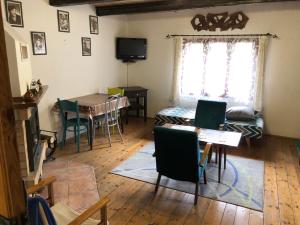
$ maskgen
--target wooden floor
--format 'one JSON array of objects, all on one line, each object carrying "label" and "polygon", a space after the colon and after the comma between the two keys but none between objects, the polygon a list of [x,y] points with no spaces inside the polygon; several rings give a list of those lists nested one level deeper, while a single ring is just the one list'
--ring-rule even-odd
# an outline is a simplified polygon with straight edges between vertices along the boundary
[{"label": "wooden floor", "polygon": [[138,225],[179,224],[228,225],[232,224],[239,225],[269,224],[267,225],[287,224],[300,225],[300,181],[298,158],[295,147],[295,140],[284,138],[269,136],[265,136],[262,141],[255,143],[250,150],[247,148],[245,143],[242,143],[238,151],[230,151],[230,154],[240,155],[244,157],[260,159],[265,161],[265,167],[264,208],[263,213],[226,203],[212,200],[207,198],[199,197],[197,206],[193,205],[194,196],[189,194],[161,187],[155,197],[154,192],[154,185],[115,175],[108,173],[116,166],[133,154],[144,144],[152,138],[151,132],[153,127],[153,121],[149,119],[146,125],[142,120],[132,118],[125,127],[124,138],[124,145],[118,141],[118,135],[114,135],[114,140],[113,145],[110,149],[105,138],[97,136],[95,142],[93,151],[88,151],[87,141],[83,137],[83,142],[81,146],[81,153],[77,154],[73,143],[68,143],[64,150],[58,150],[56,156],[60,158],[70,159],[79,162],[87,163],[95,168],[95,173],[100,197],[108,195],[110,202],[108,212],[110,225],[136,224]]}]

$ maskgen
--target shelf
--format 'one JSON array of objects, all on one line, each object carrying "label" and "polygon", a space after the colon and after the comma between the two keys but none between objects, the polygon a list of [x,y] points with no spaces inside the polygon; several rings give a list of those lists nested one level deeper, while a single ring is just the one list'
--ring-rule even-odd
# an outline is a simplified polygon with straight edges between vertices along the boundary
[{"label": "shelf", "polygon": [[127,108],[130,110],[134,110],[138,108],[139,109],[144,109],[144,106],[140,104],[138,104],[135,102],[130,102],[130,106]]},{"label": "shelf", "polygon": [[45,94],[48,88],[48,85],[43,85],[41,89],[38,93],[33,99],[29,101],[29,100],[23,97],[13,97],[13,108],[16,109],[26,109],[30,107],[36,107],[39,103]]}]

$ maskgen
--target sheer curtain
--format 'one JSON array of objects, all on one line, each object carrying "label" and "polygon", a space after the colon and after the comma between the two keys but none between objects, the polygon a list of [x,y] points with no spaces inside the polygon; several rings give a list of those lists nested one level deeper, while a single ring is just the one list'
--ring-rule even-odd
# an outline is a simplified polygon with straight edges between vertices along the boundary
[{"label": "sheer curtain", "polygon": [[262,111],[262,107],[263,83],[264,78],[265,66],[266,53],[268,46],[269,38],[265,37],[260,37],[259,40],[258,54],[257,69],[257,75],[255,91],[256,89],[256,95],[254,101],[254,109],[257,111]]},{"label": "sheer curtain", "polygon": [[183,106],[195,106],[199,98],[219,99],[226,100],[229,106],[238,105],[243,105],[251,107],[256,110],[260,111],[262,103],[262,89],[266,43],[266,38],[212,38],[208,39],[198,38],[191,38],[187,39],[177,38],[176,43],[175,64],[174,71],[173,90],[171,99],[173,104],[179,104]]},{"label": "sheer curtain", "polygon": [[172,92],[170,98],[170,104],[174,106],[180,104],[180,93],[181,87],[180,89],[181,82],[180,82],[182,71],[182,62],[183,56],[182,58],[183,46],[183,38],[181,37],[176,37],[175,40],[175,47],[174,62],[173,77]]}]

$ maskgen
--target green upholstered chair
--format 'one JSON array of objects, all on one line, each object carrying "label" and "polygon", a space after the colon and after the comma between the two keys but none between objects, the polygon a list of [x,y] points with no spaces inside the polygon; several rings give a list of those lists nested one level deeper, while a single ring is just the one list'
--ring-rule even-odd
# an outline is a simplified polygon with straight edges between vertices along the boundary
[{"label": "green upholstered chair", "polygon": [[107,91],[108,95],[114,95],[119,94],[120,96],[124,96],[124,89],[118,88],[108,88]]},{"label": "green upholstered chair", "polygon": [[227,106],[226,102],[216,101],[202,100],[198,100],[196,111],[195,115],[194,126],[201,128],[204,128],[218,130],[221,128],[219,127],[225,125],[225,120],[226,106]]},{"label": "green upholstered chair", "polygon": [[[79,117],[79,109],[77,101],[73,102],[68,100],[60,100],[59,98],[57,99],[60,112],[63,130],[63,138],[62,142],[63,146],[65,145],[66,137],[66,133],[67,131],[72,132],[74,132],[75,141],[77,144],[77,152],[81,151],[80,150],[80,134],[85,131],[87,133],[88,141],[89,143],[90,139],[89,128],[89,123],[88,119]],[[72,113],[76,116],[73,118],[68,118],[68,113]]]},{"label": "green upholstered chair", "polygon": [[[225,123],[226,108],[227,104],[226,102],[218,101],[202,100],[198,100],[195,116],[195,119],[193,125],[199,128],[203,128],[217,130],[224,129]],[[215,152],[215,161],[217,164],[217,149]],[[210,162],[212,154],[211,150],[209,158],[209,162]],[[218,146],[215,147],[218,148]]]},{"label": "green upholstered chair", "polygon": [[192,131],[180,130],[158,126],[154,128],[155,152],[156,161],[156,165],[158,176],[156,185],[155,192],[157,192],[160,181],[162,175],[172,179],[183,181],[187,181],[195,183],[195,195],[194,204],[197,204],[198,194],[198,189],[199,185],[200,177],[204,176],[204,182],[206,185],[206,175],[205,170],[207,162],[207,156],[209,152],[211,147],[210,143],[206,144],[204,151],[199,150],[198,138],[198,134]]}]

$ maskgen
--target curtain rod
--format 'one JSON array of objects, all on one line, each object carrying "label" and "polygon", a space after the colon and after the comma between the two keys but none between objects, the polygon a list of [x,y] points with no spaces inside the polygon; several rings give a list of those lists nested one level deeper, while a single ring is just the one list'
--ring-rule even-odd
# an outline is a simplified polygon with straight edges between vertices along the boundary
[{"label": "curtain rod", "polygon": [[266,34],[238,34],[216,35],[192,35],[180,34],[182,35],[174,34],[169,34],[165,37],[167,38],[178,37],[252,37],[267,36],[276,39],[280,38],[276,35],[278,34],[264,33]]}]

